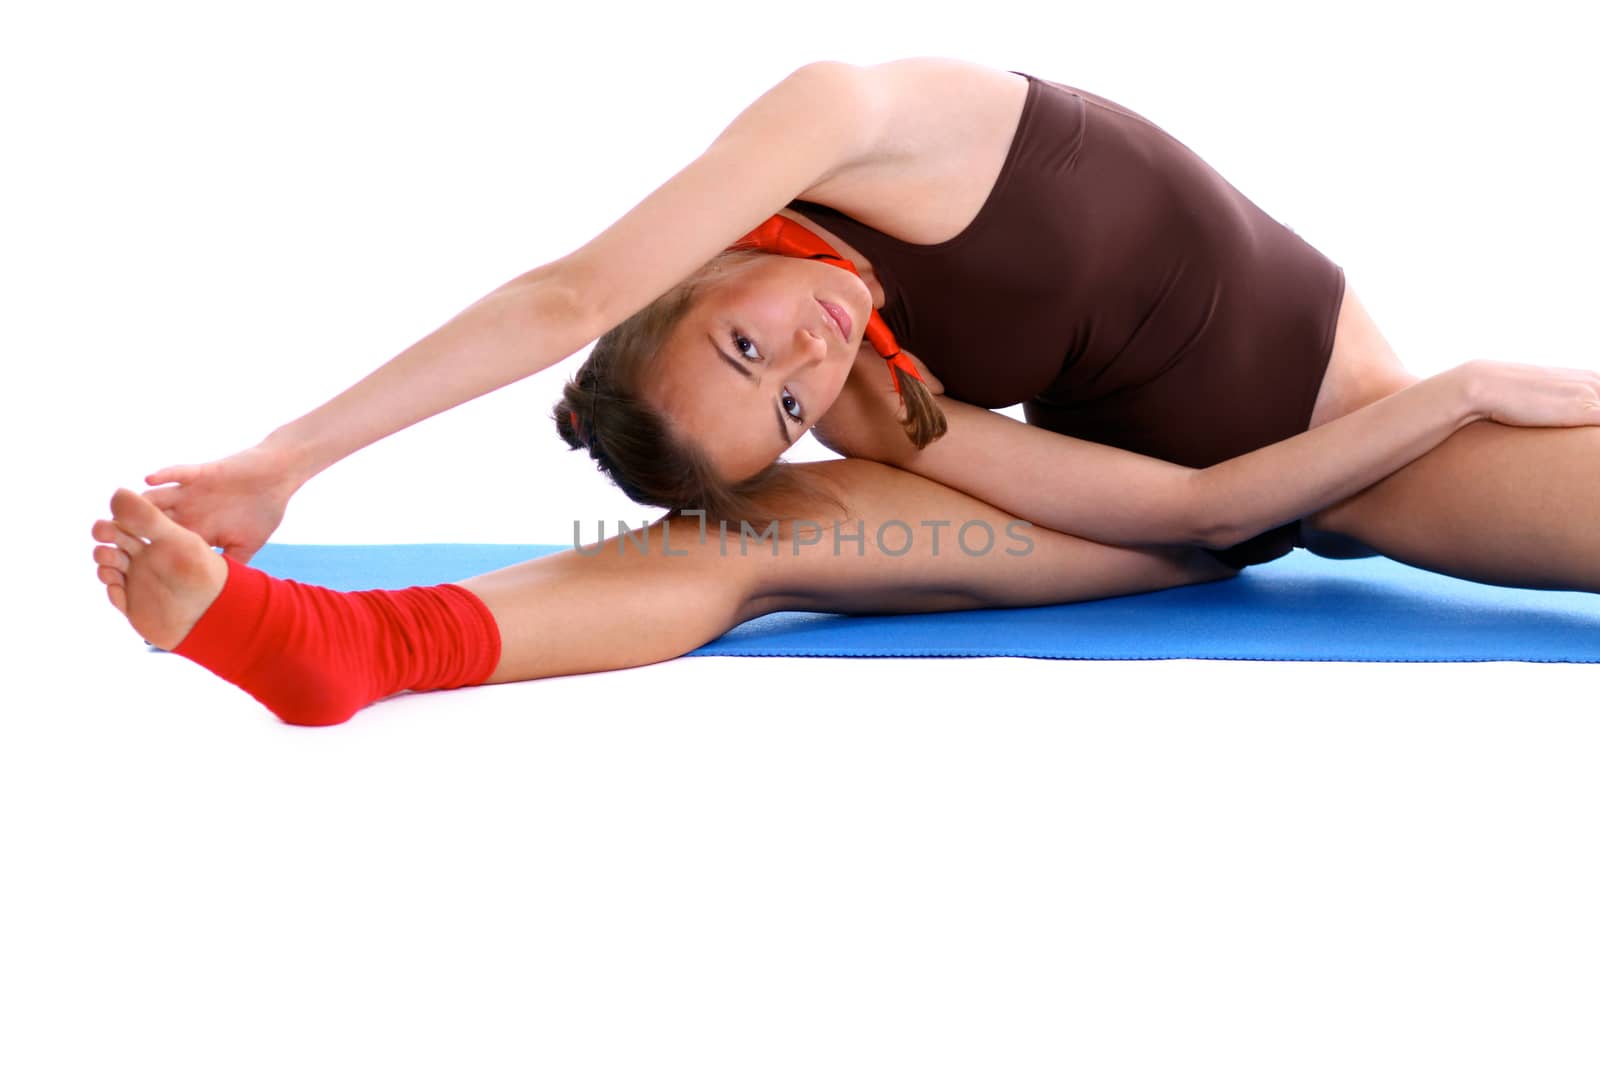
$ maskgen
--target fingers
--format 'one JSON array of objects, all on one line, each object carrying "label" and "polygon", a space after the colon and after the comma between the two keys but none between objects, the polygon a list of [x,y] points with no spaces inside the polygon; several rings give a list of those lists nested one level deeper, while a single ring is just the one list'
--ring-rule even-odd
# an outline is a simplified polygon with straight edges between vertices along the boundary
[{"label": "fingers", "polygon": [[166,516],[181,525],[189,526],[185,519],[185,514],[193,511],[195,504],[193,497],[194,490],[191,486],[177,485],[170,485],[158,488],[145,490],[140,495],[157,507]]},{"label": "fingers", "polygon": [[179,497],[183,492],[182,488],[175,486],[168,486],[160,488],[146,490],[141,495],[161,509],[166,512],[175,505]]},{"label": "fingers", "polygon": [[175,465],[164,468],[145,477],[145,482],[151,486],[172,482],[184,482],[190,480],[196,472],[197,468],[193,465]]},{"label": "fingers", "polygon": [[164,487],[158,489],[146,490],[140,495],[153,504],[166,516],[181,525],[186,525],[179,513],[179,498],[186,490],[180,487]]}]

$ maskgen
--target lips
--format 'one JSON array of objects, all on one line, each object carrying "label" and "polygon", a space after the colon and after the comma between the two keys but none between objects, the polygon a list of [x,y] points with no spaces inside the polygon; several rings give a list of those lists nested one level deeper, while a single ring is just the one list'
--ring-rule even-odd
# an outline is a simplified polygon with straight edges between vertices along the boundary
[{"label": "lips", "polygon": [[827,302],[819,301],[819,303],[833,320],[838,328],[843,338],[848,341],[852,334],[853,324],[851,318],[842,308]]}]

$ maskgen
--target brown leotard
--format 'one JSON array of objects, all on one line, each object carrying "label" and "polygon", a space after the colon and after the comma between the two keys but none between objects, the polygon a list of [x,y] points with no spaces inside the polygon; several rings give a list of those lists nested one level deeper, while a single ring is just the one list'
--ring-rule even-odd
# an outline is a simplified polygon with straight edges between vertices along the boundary
[{"label": "brown leotard", "polygon": [[[1341,268],[1246,197],[1183,144],[1139,114],[1085,90],[1014,71],[1030,82],[1006,161],[986,202],[966,230],[942,244],[918,245],[899,240],[824,205],[796,199],[787,206],[838,233],[870,260],[886,295],[881,315],[900,342],[925,362],[953,398],[992,409],[1022,403],[1029,424],[1200,469],[1305,431],[1330,355],[1345,279]],[[1289,523],[1214,555],[1237,567],[1277,559],[1299,544],[1297,523]]]}]

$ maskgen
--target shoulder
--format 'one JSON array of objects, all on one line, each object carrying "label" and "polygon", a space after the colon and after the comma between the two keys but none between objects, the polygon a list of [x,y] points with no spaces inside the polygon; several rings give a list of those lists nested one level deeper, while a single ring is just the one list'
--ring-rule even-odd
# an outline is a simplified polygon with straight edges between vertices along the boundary
[{"label": "shoulder", "polygon": [[853,215],[852,208],[893,212],[896,201],[936,199],[981,179],[997,151],[1003,156],[1028,91],[1027,80],[1018,74],[961,59],[922,55],[865,66],[829,60],[807,64],[794,75],[811,80],[818,106],[848,107],[853,115],[853,148],[848,158],[808,188],[800,199],[821,203]]},{"label": "shoulder", "polygon": [[854,107],[864,123],[864,162],[890,162],[923,156],[931,149],[959,145],[975,125],[994,120],[995,113],[1010,111],[1027,91],[1026,79],[1012,72],[956,58],[926,56],[900,59],[872,65],[856,65],[834,61],[818,61],[800,69],[820,83],[828,84]]}]

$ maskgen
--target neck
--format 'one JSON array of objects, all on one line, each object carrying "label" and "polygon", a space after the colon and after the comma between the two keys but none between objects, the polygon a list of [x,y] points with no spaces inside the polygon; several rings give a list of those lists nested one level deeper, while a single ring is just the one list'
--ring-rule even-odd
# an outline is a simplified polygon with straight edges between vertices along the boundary
[{"label": "neck", "polygon": [[870,291],[873,308],[882,308],[886,299],[886,294],[870,262],[856,249],[836,234],[805,216],[783,207],[776,214],[804,227],[824,240],[842,256],[850,261],[858,275]]}]

